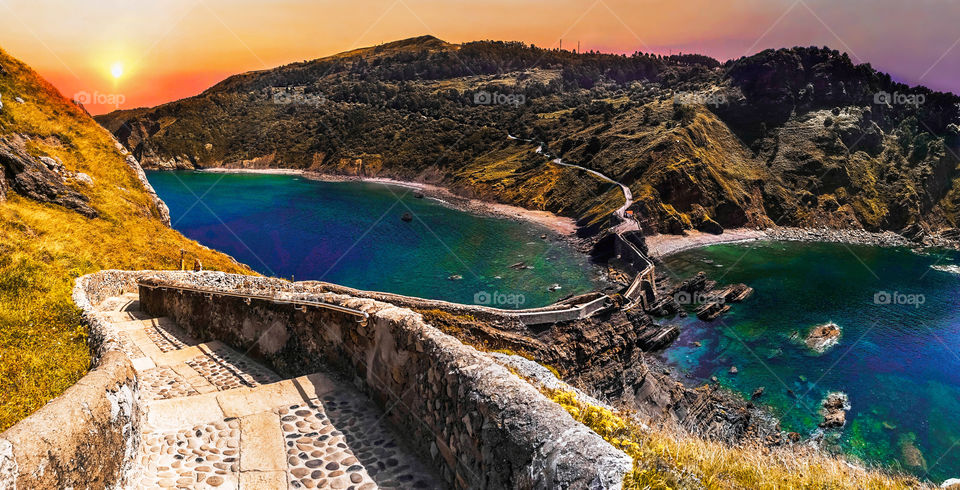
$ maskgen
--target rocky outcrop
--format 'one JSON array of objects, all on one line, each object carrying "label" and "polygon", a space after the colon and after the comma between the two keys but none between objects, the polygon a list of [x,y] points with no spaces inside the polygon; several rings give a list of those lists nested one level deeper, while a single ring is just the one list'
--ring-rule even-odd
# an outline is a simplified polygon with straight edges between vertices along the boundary
[{"label": "rocky outcrop", "polygon": [[66,185],[63,176],[56,171],[58,162],[51,160],[53,169],[39,159],[30,155],[19,145],[13,142],[9,138],[3,137],[0,141],[0,167],[7,183],[0,182],[0,195],[5,195],[3,188],[8,186],[14,191],[26,197],[42,202],[56,204],[75,211],[89,218],[95,218],[99,213],[88,204],[90,198]]},{"label": "rocky outcrop", "polygon": [[156,210],[157,217],[167,225],[171,225],[169,210],[167,206],[158,195],[146,177],[143,169],[137,159],[127,151],[125,147],[115,140],[113,140],[117,149],[124,157],[125,162],[135,175],[150,197]]},{"label": "rocky outcrop", "polygon": [[804,341],[807,347],[818,353],[822,353],[837,343],[841,334],[841,330],[838,325],[831,323],[820,325],[813,327]]},{"label": "rocky outcrop", "polygon": [[850,407],[847,395],[843,393],[836,392],[829,394],[823,403],[821,413],[823,417],[823,421],[819,424],[821,428],[834,429],[838,429],[843,427],[846,422],[846,411],[850,410]]}]

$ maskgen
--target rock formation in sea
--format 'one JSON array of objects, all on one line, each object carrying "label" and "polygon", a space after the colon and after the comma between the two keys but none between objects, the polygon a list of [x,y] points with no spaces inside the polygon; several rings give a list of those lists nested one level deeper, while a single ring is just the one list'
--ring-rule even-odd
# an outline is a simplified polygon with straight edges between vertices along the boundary
[{"label": "rock formation in sea", "polygon": [[846,422],[846,413],[851,408],[849,402],[848,397],[845,393],[837,392],[829,393],[822,405],[821,415],[824,417],[819,426],[826,429],[835,429],[842,428]]},{"label": "rock formation in sea", "polygon": [[822,353],[837,343],[841,334],[841,329],[834,323],[830,322],[825,324],[816,326],[810,330],[804,342],[807,347],[818,353]]}]

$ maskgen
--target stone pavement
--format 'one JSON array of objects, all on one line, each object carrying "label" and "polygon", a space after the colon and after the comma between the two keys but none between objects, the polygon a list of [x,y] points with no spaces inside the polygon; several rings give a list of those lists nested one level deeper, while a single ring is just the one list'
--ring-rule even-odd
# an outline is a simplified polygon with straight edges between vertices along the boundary
[{"label": "stone pavement", "polygon": [[391,430],[382,410],[351,385],[323,372],[285,380],[261,364],[217,341],[203,343],[189,336],[169,318],[151,318],[140,311],[136,294],[107,299],[100,307],[111,321],[123,350],[132,360],[138,375],[146,417],[140,455],[138,488],[241,488],[245,489],[320,488],[365,490],[379,488],[447,488]]}]

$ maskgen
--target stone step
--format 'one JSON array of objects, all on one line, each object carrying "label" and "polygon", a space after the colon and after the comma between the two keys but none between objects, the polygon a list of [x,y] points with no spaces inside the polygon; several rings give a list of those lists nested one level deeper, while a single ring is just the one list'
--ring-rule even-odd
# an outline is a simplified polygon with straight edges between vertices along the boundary
[{"label": "stone step", "polygon": [[137,309],[138,310],[116,311],[105,311],[99,314],[109,321],[114,323],[137,320],[146,320],[151,318],[152,316]]},{"label": "stone step", "polygon": [[392,433],[381,410],[349,383],[323,372],[287,379],[219,341],[202,342],[188,335],[170,317],[153,318],[140,311],[136,295],[125,295],[105,300],[103,316],[110,321],[123,350],[131,358],[140,380],[140,397],[144,408],[143,441],[138,457],[139,488],[196,488],[253,489],[350,488],[368,490],[375,488],[441,488],[445,487]]},{"label": "stone step", "polygon": [[118,312],[134,310],[139,310],[139,295],[132,293],[122,295],[109,298],[103,301],[99,306],[100,309],[104,311],[114,311]]},{"label": "stone step", "polygon": [[385,415],[368,399],[344,382],[322,372],[267,385],[158,401],[148,402],[143,451],[139,460],[144,473],[140,486],[174,487],[188,484],[221,488],[441,488],[445,486],[407,450],[388,426]]}]

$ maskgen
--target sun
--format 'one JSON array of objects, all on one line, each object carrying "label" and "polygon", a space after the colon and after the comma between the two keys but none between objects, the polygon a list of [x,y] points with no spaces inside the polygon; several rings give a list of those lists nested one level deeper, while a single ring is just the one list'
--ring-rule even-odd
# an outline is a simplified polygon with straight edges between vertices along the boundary
[{"label": "sun", "polygon": [[110,72],[114,79],[119,79],[123,76],[124,72],[124,65],[120,62],[114,62],[110,69]]}]

